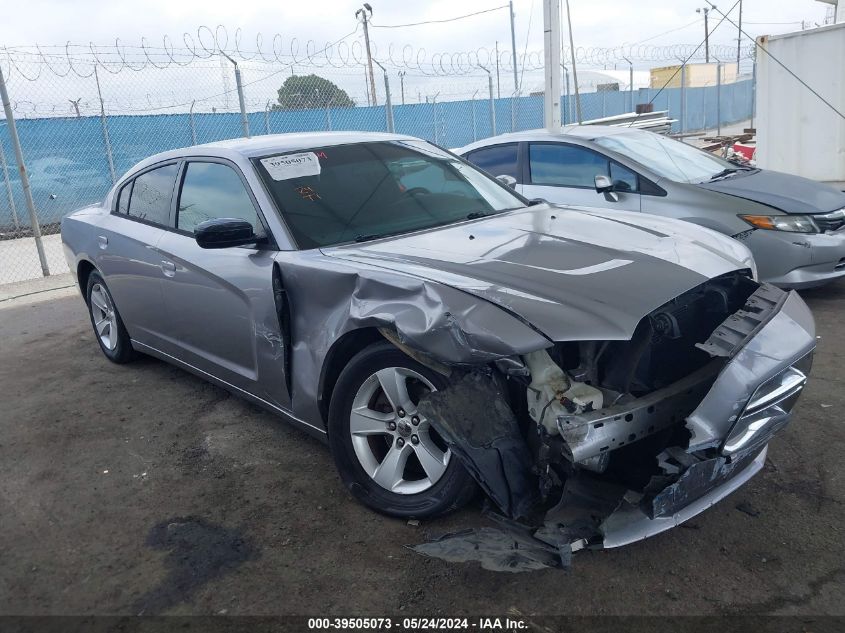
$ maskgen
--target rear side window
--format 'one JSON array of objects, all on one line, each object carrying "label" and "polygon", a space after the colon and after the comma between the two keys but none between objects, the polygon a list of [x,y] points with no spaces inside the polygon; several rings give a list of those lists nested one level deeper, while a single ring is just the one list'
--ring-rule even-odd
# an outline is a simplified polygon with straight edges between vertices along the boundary
[{"label": "rear side window", "polygon": [[529,150],[529,159],[531,182],[536,185],[552,185],[576,187],[595,188],[595,175],[608,175],[608,159],[594,152],[577,146],[562,144],[531,144]]},{"label": "rear side window", "polygon": [[192,162],[187,165],[179,200],[177,222],[177,229],[193,233],[196,226],[207,220],[221,218],[235,218],[245,220],[251,223],[256,234],[260,236],[265,233],[250,197],[239,175],[231,168],[223,164],[204,162]]},{"label": "rear side window", "polygon": [[128,216],[162,225],[168,225],[173,188],[177,172],[177,164],[171,164],[145,172],[136,178],[132,187],[128,211]]},{"label": "rear side window", "polygon": [[518,179],[518,148],[517,144],[505,144],[473,151],[466,155],[466,159],[494,177],[502,175],[507,175]]},{"label": "rear side window", "polygon": [[123,186],[118,195],[116,207],[116,212],[123,214],[127,214],[128,212],[129,200],[133,183],[131,181]]}]

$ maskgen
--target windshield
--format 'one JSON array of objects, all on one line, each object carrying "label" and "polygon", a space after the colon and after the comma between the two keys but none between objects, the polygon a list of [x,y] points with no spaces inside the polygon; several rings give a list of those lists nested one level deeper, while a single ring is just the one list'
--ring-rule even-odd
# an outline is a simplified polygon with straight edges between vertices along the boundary
[{"label": "windshield", "polygon": [[352,241],[363,241],[457,222],[525,206],[522,199],[476,169],[424,141],[386,141],[334,146],[268,156],[253,161],[299,247],[305,249],[332,245]]},{"label": "windshield", "polygon": [[634,160],[647,167],[662,177],[679,182],[703,182],[728,170],[737,170],[736,166],[711,154],[687,144],[654,133],[634,131],[595,139],[597,144]]}]

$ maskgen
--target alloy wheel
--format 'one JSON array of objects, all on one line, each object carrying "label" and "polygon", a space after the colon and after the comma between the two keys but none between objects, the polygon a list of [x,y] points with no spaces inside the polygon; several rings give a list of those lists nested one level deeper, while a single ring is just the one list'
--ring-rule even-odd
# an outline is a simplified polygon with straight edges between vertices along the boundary
[{"label": "alloy wheel", "polygon": [[415,371],[400,367],[390,367],[378,371],[367,378],[356,393],[350,415],[350,431],[355,454],[364,471],[379,485],[389,491],[400,494],[418,494],[431,488],[445,473],[452,454],[443,440],[425,417],[417,412],[417,404],[422,396],[436,389],[430,381]]}]

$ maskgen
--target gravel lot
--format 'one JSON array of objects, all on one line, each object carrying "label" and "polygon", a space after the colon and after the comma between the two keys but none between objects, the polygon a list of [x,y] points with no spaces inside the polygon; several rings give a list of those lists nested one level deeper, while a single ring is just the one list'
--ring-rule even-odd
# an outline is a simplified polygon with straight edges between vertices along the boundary
[{"label": "gravel lot", "polygon": [[771,443],[767,468],[746,487],[681,528],[624,549],[576,554],[572,570],[497,575],[474,564],[450,564],[420,556],[403,547],[461,527],[486,524],[479,516],[480,502],[452,516],[415,527],[368,512],[342,489],[326,447],[274,417],[178,369],[148,358],[124,367],[107,362],[96,346],[81,297],[71,289],[0,302],[0,614],[199,614],[442,615],[504,613],[512,607],[525,614],[845,614],[845,564],[842,557],[845,480],[842,475],[845,340],[841,315],[845,306],[845,282],[804,294],[815,314],[821,338],[812,377],[789,428]]}]

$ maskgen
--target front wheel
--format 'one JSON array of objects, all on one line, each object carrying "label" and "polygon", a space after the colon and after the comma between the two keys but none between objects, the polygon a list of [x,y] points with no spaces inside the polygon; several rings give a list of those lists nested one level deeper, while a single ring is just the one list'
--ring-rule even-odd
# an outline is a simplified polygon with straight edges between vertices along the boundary
[{"label": "front wheel", "polygon": [[429,517],[445,513],[464,505],[474,494],[475,484],[428,420],[417,412],[417,403],[424,394],[449,386],[447,380],[441,375],[415,361],[389,343],[372,345],[354,357],[340,375],[332,396],[329,413],[329,444],[343,482],[358,500],[379,512],[400,517]]}]

